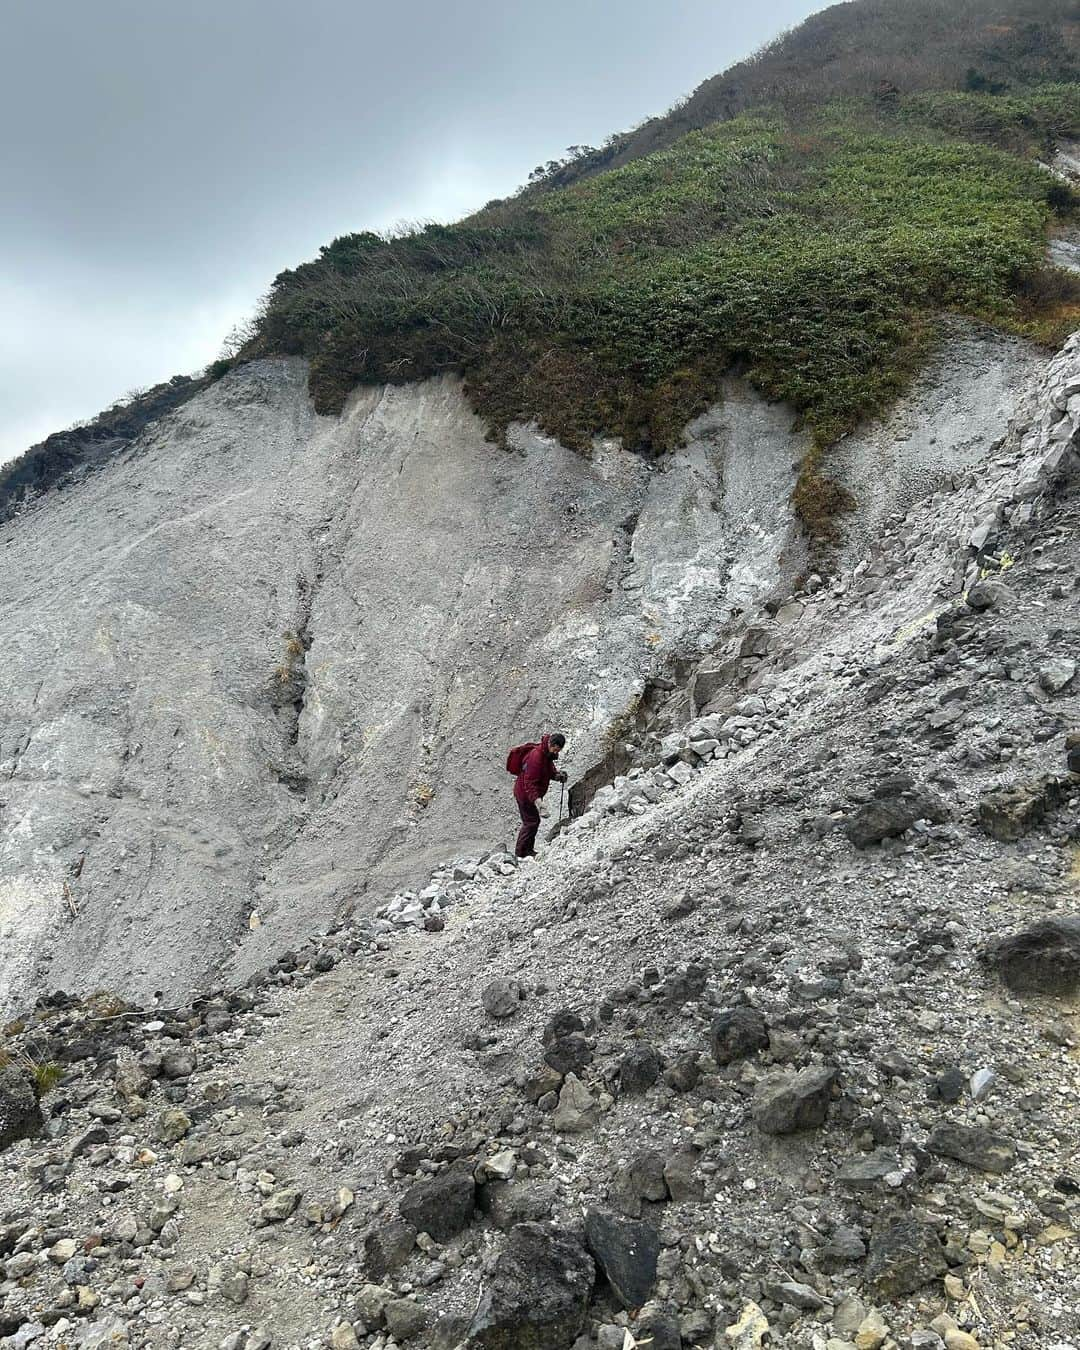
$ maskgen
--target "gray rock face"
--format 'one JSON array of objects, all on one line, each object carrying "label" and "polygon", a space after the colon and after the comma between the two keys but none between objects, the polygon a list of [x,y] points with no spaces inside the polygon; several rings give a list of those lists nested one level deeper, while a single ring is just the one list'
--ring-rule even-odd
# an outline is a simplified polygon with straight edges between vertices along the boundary
[{"label": "gray rock face", "polygon": [[1068,995],[1080,988],[1080,915],[1067,915],[1043,920],[992,945],[982,955],[985,962],[998,971],[1006,984],[1016,992]]},{"label": "gray rock face", "polygon": [[42,500],[6,527],[0,606],[9,639],[0,676],[0,770],[6,786],[0,865],[0,959],[7,1001],[18,1008],[33,988],[122,989],[138,1000],[202,986],[240,946],[234,973],[247,974],[356,903],[373,909],[395,889],[427,876],[436,862],[504,842],[516,819],[503,764],[507,746],[553,723],[568,731],[570,774],[602,759],[605,730],[671,657],[704,648],[733,605],[750,605],[802,562],[787,504],[804,442],[790,433],[790,415],[735,385],[660,470],[603,444],[590,459],[521,429],[510,452],[493,449],[453,379],[357,392],[340,418],[313,414],[300,360],[246,365],[169,415],[84,481]]},{"label": "gray rock face", "polygon": [[10,1064],[0,1070],[0,1151],[21,1139],[30,1138],[40,1132],[44,1124],[41,1111],[31,1082],[27,1074],[15,1064]]},{"label": "gray rock face", "polygon": [[1039,369],[1040,356],[1035,346],[957,322],[948,325],[948,340],[886,416],[861,427],[837,445],[830,467],[859,503],[858,517],[851,522],[847,552],[850,557],[871,546],[891,512],[904,510],[986,456],[1014,405],[1017,388]]},{"label": "gray rock face", "polygon": [[527,1223],[512,1228],[496,1261],[481,1304],[469,1328],[465,1344],[489,1350],[569,1350],[584,1327],[589,1297],[595,1280],[595,1266],[589,1255],[570,1234],[552,1225]]}]

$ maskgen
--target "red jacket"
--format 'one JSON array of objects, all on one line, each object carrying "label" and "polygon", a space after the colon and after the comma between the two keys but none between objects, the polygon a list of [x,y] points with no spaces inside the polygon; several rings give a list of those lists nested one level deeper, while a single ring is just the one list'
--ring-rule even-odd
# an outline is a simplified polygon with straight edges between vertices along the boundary
[{"label": "red jacket", "polygon": [[558,771],[549,747],[549,738],[545,734],[540,743],[525,758],[522,769],[515,781],[514,794],[518,801],[524,801],[534,803],[545,796],[552,780]]}]

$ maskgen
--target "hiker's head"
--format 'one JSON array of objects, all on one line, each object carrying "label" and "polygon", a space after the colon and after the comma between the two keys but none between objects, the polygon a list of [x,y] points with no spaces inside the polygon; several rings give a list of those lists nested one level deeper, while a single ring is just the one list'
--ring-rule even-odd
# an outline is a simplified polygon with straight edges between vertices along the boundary
[{"label": "hiker's head", "polygon": [[566,743],[566,737],[560,732],[555,732],[548,737],[548,741],[550,752],[556,759]]}]

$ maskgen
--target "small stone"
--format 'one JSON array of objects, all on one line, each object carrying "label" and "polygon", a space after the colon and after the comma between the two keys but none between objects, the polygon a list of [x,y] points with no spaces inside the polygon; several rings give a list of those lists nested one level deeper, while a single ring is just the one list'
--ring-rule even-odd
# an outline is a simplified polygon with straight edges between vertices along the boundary
[{"label": "small stone", "polygon": [[619,1067],[620,1089],[623,1095],[639,1094],[644,1092],[657,1081],[660,1071],[659,1059],[654,1048],[646,1042],[640,1042],[628,1048],[622,1056]]},{"label": "small stone", "polygon": [[78,1249],[78,1244],[74,1239],[67,1238],[57,1241],[48,1251],[48,1256],[50,1261],[57,1265],[62,1265],[74,1257]]},{"label": "small stone", "polygon": [[781,1135],[820,1127],[826,1120],[832,1088],[838,1074],[833,1067],[812,1067],[795,1074],[772,1075],[759,1084],[755,1093],[753,1116],[758,1127],[763,1133]]},{"label": "small stone", "polygon": [[399,1204],[399,1212],[408,1225],[420,1233],[427,1233],[438,1242],[445,1243],[466,1227],[472,1220],[476,1203],[476,1184],[468,1168],[459,1166],[450,1169],[429,1180],[416,1182],[406,1193]]},{"label": "small stone", "polygon": [[769,1324],[760,1307],[752,1301],[747,1301],[737,1321],[725,1328],[724,1336],[730,1350],[756,1350],[762,1346],[763,1340],[770,1330]]},{"label": "small stone", "polygon": [[688,1151],[680,1151],[669,1157],[664,1166],[663,1174],[669,1195],[675,1203],[702,1200],[704,1191],[703,1183],[697,1172],[697,1159],[695,1153]]},{"label": "small stone", "polygon": [[408,1341],[420,1334],[428,1325],[428,1315],[425,1308],[413,1300],[402,1298],[388,1301],[384,1310],[384,1318],[387,1330],[396,1341]]},{"label": "small stone", "polygon": [[522,1223],[511,1229],[484,1285],[481,1302],[463,1339],[467,1345],[498,1350],[569,1350],[584,1328],[595,1275],[595,1264],[573,1235],[551,1224]]},{"label": "small stone", "polygon": [[1077,667],[1076,662],[1069,658],[1057,657],[1048,661],[1041,666],[1038,673],[1040,685],[1044,691],[1052,695],[1059,693],[1072,683],[1076,675]]},{"label": "small stone", "polygon": [[43,1131],[44,1121],[31,1079],[17,1064],[11,1063],[0,1069],[0,1151],[20,1140],[32,1138]]},{"label": "small stone", "polygon": [[718,1066],[723,1067],[767,1048],[769,1044],[769,1032],[764,1018],[758,1010],[746,1005],[718,1013],[713,1020],[711,1030],[711,1053]]},{"label": "small stone", "polygon": [[187,1134],[191,1127],[192,1122],[186,1113],[178,1107],[166,1107],[159,1115],[155,1124],[155,1136],[164,1143],[176,1143]]},{"label": "small stone", "polygon": [[197,1062],[195,1050],[191,1046],[181,1045],[172,1045],[163,1053],[161,1063],[161,1070],[165,1077],[171,1080],[189,1077],[195,1070]]},{"label": "small stone", "polygon": [[347,1322],[340,1322],[331,1331],[331,1350],[359,1350],[360,1342],[352,1325]]},{"label": "small stone", "polygon": [[518,981],[507,978],[499,978],[486,985],[481,996],[483,1007],[490,1017],[501,1020],[512,1016],[517,1010],[524,997],[523,988]]},{"label": "small stone", "polygon": [[1017,993],[1065,996],[1080,991],[1080,915],[1063,915],[1044,919],[995,943],[980,954],[983,962],[999,973],[1007,986]]},{"label": "small stone", "polygon": [[247,1274],[230,1263],[223,1262],[211,1267],[208,1279],[210,1289],[220,1293],[223,1298],[238,1306],[247,1300],[249,1289],[249,1282]]},{"label": "small stone", "polygon": [[765,1286],[769,1297],[775,1301],[803,1311],[816,1311],[824,1307],[825,1301],[810,1285],[796,1281],[771,1282]]},{"label": "small stone", "polygon": [[1010,1169],[1016,1161],[1016,1146],[1012,1140],[983,1128],[944,1123],[934,1128],[926,1145],[928,1151],[938,1156],[954,1159],[974,1168],[995,1174],[1000,1174]]},{"label": "small stone", "polygon": [[933,1226],[915,1218],[900,1218],[893,1221],[872,1237],[865,1273],[867,1283],[881,1297],[891,1299],[913,1293],[925,1285],[936,1280],[945,1273],[947,1266],[942,1245]]},{"label": "small stone", "polygon": [[165,1271],[165,1284],[167,1292],[179,1292],[190,1288],[195,1281],[196,1275],[194,1267],[189,1264],[181,1262],[176,1262],[168,1265]]},{"label": "small stone", "polygon": [[856,1333],[854,1343],[857,1350],[878,1350],[884,1343],[888,1336],[888,1327],[881,1313],[876,1309],[872,1309],[860,1324]]},{"label": "small stone", "polygon": [[598,1117],[597,1103],[586,1087],[572,1072],[566,1078],[558,1097],[558,1104],[552,1115],[552,1125],[557,1132],[566,1134],[583,1133],[594,1126]]},{"label": "small stone", "polygon": [[280,1187],[260,1206],[259,1217],[266,1223],[281,1222],[288,1218],[298,1206],[302,1192],[296,1188]]},{"label": "small stone", "polygon": [[979,1342],[970,1334],[958,1328],[948,1328],[944,1334],[944,1343],[947,1350],[980,1350]]},{"label": "small stone", "polygon": [[374,1280],[380,1281],[397,1272],[408,1260],[415,1245],[417,1230],[411,1225],[400,1220],[395,1220],[383,1224],[369,1232],[364,1238],[364,1252],[367,1268]]}]

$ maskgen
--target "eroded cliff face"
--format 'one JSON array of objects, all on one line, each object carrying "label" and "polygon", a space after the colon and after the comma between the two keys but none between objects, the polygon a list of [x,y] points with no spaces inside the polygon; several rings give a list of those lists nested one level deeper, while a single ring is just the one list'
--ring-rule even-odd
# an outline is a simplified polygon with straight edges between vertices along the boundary
[{"label": "eroded cliff face", "polygon": [[[571,777],[592,780],[651,689],[715,648],[732,615],[752,616],[770,594],[786,594],[808,558],[788,503],[806,444],[789,413],[731,380],[720,404],[692,425],[685,449],[654,464],[602,443],[586,458],[527,428],[516,428],[509,451],[491,446],[454,379],[357,392],[341,417],[317,417],[308,399],[304,363],[278,360],[244,366],[147,431],[128,452],[4,526],[0,603],[7,654],[0,671],[0,966],[9,1007],[41,988],[118,989],[137,998],[188,993],[222,970],[238,977],[351,908],[370,909],[447,858],[508,843],[516,824],[503,762],[507,746],[557,724],[571,735]],[[989,453],[1004,430],[1013,395],[1043,359],[1025,345],[969,329],[958,331],[891,417],[845,442],[836,463],[861,505],[847,526],[851,549],[862,549],[890,514]]]},{"label": "eroded cliff face", "polygon": [[9,1004],[39,986],[172,994],[196,987],[225,962],[246,966],[331,920],[344,906],[372,904],[449,854],[505,842],[514,825],[503,761],[507,745],[557,723],[571,734],[573,766],[595,762],[652,677],[707,649],[732,607],[749,608],[804,563],[788,503],[803,444],[784,408],[767,406],[733,382],[722,404],[694,425],[686,449],[657,466],[602,444],[588,460],[522,428],[507,452],[491,446],[453,379],[358,393],[340,419],[312,413],[302,362],[268,362],[244,367],[147,432],[132,450],[71,490],[50,496],[5,528],[0,600],[7,650],[0,677],[0,751],[4,830],[0,853],[0,954]]}]

